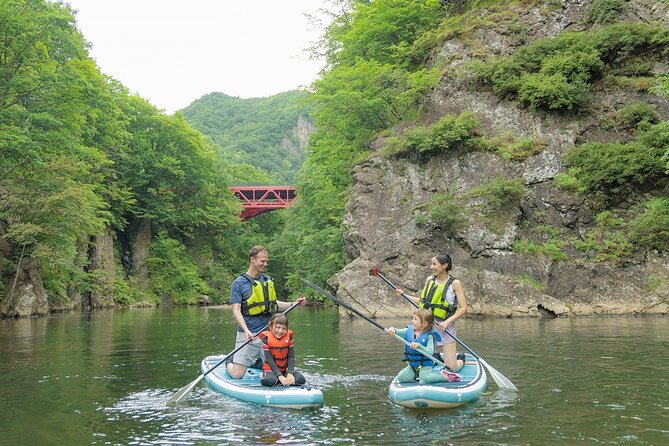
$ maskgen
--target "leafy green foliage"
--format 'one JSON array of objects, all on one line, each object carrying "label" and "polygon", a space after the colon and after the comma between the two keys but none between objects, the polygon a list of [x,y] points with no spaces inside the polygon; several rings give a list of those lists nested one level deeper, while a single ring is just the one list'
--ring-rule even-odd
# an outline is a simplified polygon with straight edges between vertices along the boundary
[{"label": "leafy green foliage", "polygon": [[[0,3],[0,32],[3,36],[3,45],[0,49],[0,174],[0,218],[7,227],[5,236],[17,254],[17,263],[26,257],[36,258],[44,267],[45,284],[54,283],[54,293],[65,294],[65,283],[71,278],[81,279],[80,240],[84,234],[100,232],[109,216],[108,206],[102,199],[99,186],[100,174],[109,164],[101,150],[86,144],[94,135],[86,113],[92,95],[85,98],[78,93],[101,80],[101,75],[90,71],[91,64],[79,59],[85,55],[82,36],[74,29],[72,13],[58,5],[40,1],[11,1]],[[68,102],[62,100],[70,94]],[[100,129],[99,136],[105,133]]]},{"label": "leafy green foliage", "polygon": [[273,256],[283,256],[289,270],[288,287],[292,290],[300,290],[299,276],[304,275],[322,283],[346,263],[341,242],[346,193],[351,183],[351,167],[370,153],[370,142],[381,132],[399,122],[415,119],[426,94],[438,81],[439,70],[425,68],[424,62],[434,36],[423,37],[431,31],[446,14],[446,9],[437,0],[381,0],[372,2],[350,2],[351,9],[340,12],[326,32],[321,47],[330,67],[319,80],[314,83],[310,109],[317,131],[312,135],[308,149],[308,158],[296,180],[300,198],[287,210],[286,218],[289,223],[281,235],[271,243]]},{"label": "leafy green foliage", "polygon": [[200,133],[195,131],[178,115],[171,117],[158,114],[152,106],[137,97],[131,99],[130,107],[127,112],[133,121],[129,128],[132,135],[127,150],[130,154],[119,167],[124,177],[128,179],[127,184],[136,199],[130,209],[135,217],[148,219],[161,226],[187,237],[192,235],[199,226],[219,226],[232,224],[234,219],[230,214],[236,211],[234,207],[235,201],[222,179],[217,174],[217,160],[212,147]]},{"label": "leafy green foliage", "polygon": [[574,176],[584,187],[586,191],[604,198],[610,195],[621,195],[648,183],[652,183],[665,178],[665,166],[662,159],[669,147],[669,120],[651,127],[646,131],[641,133],[636,140],[628,143],[587,143],[575,148],[565,156],[565,161],[570,168],[570,175]]},{"label": "leafy green foliage", "polygon": [[569,82],[566,77],[559,73],[551,75],[546,75],[542,73],[537,74],[523,76],[522,80],[522,84],[518,90],[518,98],[532,109],[537,109],[541,108],[551,110],[570,110],[577,109],[583,105],[589,98],[587,83],[581,81]]},{"label": "leafy green foliage", "polygon": [[340,29],[331,37],[338,42],[340,51],[333,55],[337,59],[329,61],[333,65],[354,65],[359,58],[369,61],[374,60],[383,64],[387,63],[409,69],[415,69],[424,63],[428,46],[418,44],[421,37],[436,27],[444,16],[446,11],[440,0],[382,0],[370,2],[355,2],[350,27]]},{"label": "leafy green foliage", "polygon": [[195,304],[202,295],[210,293],[211,289],[200,277],[198,269],[184,246],[176,240],[169,238],[166,233],[160,233],[151,245],[150,256],[146,259],[150,274],[150,286],[152,293],[164,301],[168,300],[178,304]]},{"label": "leafy green foliage", "polygon": [[[642,53],[646,56],[645,67],[649,60],[662,60],[669,52],[669,31],[665,28],[642,24],[625,24],[621,23],[590,31],[561,34],[553,38],[542,39],[530,45],[520,48],[513,56],[489,59],[485,62],[476,61],[469,66],[475,77],[482,85],[489,85],[494,93],[502,97],[516,98],[529,108],[551,110],[581,110],[587,102],[593,81],[608,74],[620,74],[629,72],[621,69],[638,60],[637,54]],[[644,72],[646,68],[632,70],[636,75]]]},{"label": "leafy green foliage", "polygon": [[631,254],[632,250],[632,246],[627,235],[625,221],[622,217],[617,216],[613,211],[607,210],[598,214],[595,218],[595,222],[594,227],[587,231],[583,240],[578,239],[574,240],[574,244],[577,249],[590,255],[595,262],[610,261],[617,261]]},{"label": "leafy green foliage", "polygon": [[220,156],[251,171],[237,178],[238,184],[248,184],[263,180],[262,176],[265,171],[271,182],[284,182],[292,185],[295,176],[304,161],[304,155],[293,132],[300,118],[309,123],[310,118],[306,100],[310,94],[303,91],[291,91],[264,98],[243,99],[219,93],[213,93],[206,95],[192,103],[182,111],[184,117],[192,126],[211,138],[220,146]]},{"label": "leafy green foliage", "polygon": [[[653,86],[651,90],[655,93],[662,96],[669,97],[669,74],[657,76],[657,83]],[[666,163],[666,172],[669,173],[669,146],[665,151],[663,159]]]},{"label": "leafy green foliage", "polygon": [[[101,273],[90,265],[89,240],[111,226],[122,235],[128,222],[146,218],[168,240],[179,241],[180,245],[158,244],[165,254],[181,253],[177,247],[189,243],[219,247],[239,231],[239,203],[226,188],[231,175],[226,163],[217,159],[211,142],[195,131],[180,116],[166,117],[140,98],[131,96],[118,82],[103,75],[88,56],[85,42],[75,26],[72,12],[63,4],[42,0],[8,0],[0,3],[0,35],[4,36],[0,54],[0,220],[4,238],[10,242],[12,269],[25,258],[38,260],[48,293],[67,299],[67,293],[95,291]],[[125,278],[125,270],[116,276],[117,301],[127,303],[146,297],[139,291],[134,277]],[[173,295],[184,302],[194,288],[169,282],[165,284],[183,292]],[[188,281],[195,281],[192,268],[182,268]],[[172,269],[179,270],[181,265],[171,264]]]},{"label": "leafy green foliage", "polygon": [[653,249],[657,249],[665,251],[669,250],[669,199],[665,197],[654,197],[636,208],[637,214],[630,224],[631,229],[630,236],[638,245]]},{"label": "leafy green foliage", "polygon": [[454,235],[463,226],[466,221],[466,215],[462,204],[453,191],[441,194],[435,194],[432,202],[429,207],[429,212],[430,220],[442,230],[445,234]]},{"label": "leafy green foliage", "polygon": [[535,155],[542,152],[546,146],[546,142],[538,138],[537,135],[516,137],[512,134],[508,132],[487,140],[484,145],[489,149],[501,154],[506,160],[522,160],[526,159],[530,156]]},{"label": "leafy green foliage", "polygon": [[434,124],[428,127],[415,127],[408,130],[399,137],[391,137],[386,140],[383,150],[385,156],[405,156],[413,154],[429,154],[452,150],[469,145],[475,145],[478,140],[476,130],[480,123],[473,112],[465,112],[459,115],[446,115]]},{"label": "leafy green foliage", "polygon": [[531,241],[522,239],[523,240],[518,240],[513,243],[513,250],[516,252],[534,255],[543,255],[554,261],[566,261],[569,257],[563,250],[563,246],[559,243],[552,241],[540,244],[532,242]]},{"label": "leafy green foliage", "polygon": [[649,104],[643,102],[641,103],[635,103],[626,105],[618,111],[619,116],[622,123],[625,127],[630,128],[648,129],[651,124],[656,124],[660,122],[660,117],[656,110]]},{"label": "leafy green foliage", "polygon": [[562,189],[569,190],[580,193],[585,193],[586,189],[582,182],[581,182],[574,176],[579,174],[578,169],[570,169],[570,173],[558,173],[554,178],[556,187]]},{"label": "leafy green foliage", "polygon": [[490,207],[499,210],[513,206],[517,206],[520,200],[524,198],[527,192],[523,181],[519,179],[508,179],[499,177],[472,190],[469,195],[473,197],[482,197],[486,198]]},{"label": "leafy green foliage", "polygon": [[626,4],[625,0],[595,0],[588,9],[586,15],[586,22],[593,24],[603,24],[615,21],[624,9]]},{"label": "leafy green foliage", "polygon": [[666,74],[657,76],[656,80],[656,84],[652,88],[652,92],[656,93],[656,94],[665,96],[669,96],[669,74]]}]

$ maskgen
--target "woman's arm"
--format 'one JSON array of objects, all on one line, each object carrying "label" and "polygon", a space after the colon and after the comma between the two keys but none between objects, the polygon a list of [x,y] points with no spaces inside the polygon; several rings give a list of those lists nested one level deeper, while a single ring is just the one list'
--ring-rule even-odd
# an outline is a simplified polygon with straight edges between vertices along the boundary
[{"label": "woman's arm", "polygon": [[[405,296],[411,300],[412,302],[418,306],[420,303],[420,297],[408,295],[400,288],[396,288],[395,292],[397,296],[401,296],[404,292],[404,297]],[[425,287],[429,281],[431,276],[429,276],[426,280],[424,286]]]}]

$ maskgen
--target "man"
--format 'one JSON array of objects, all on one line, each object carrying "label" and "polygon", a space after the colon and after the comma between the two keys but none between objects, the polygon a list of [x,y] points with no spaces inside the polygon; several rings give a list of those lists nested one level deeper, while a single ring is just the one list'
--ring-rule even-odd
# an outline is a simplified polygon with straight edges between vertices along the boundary
[{"label": "man", "polygon": [[[248,341],[253,340],[236,353],[226,362],[227,370],[232,378],[238,379],[244,376],[248,367],[252,365],[261,358],[262,350],[262,343],[259,339],[253,339],[253,335],[257,333],[267,325],[273,312],[278,310],[283,311],[290,307],[292,303],[277,300],[273,280],[264,272],[268,264],[268,250],[261,246],[253,246],[248,254],[250,263],[247,271],[236,278],[232,283],[230,300],[233,316],[238,326],[237,329],[236,348]],[[297,301],[302,305],[304,304],[304,297],[300,297]]]}]

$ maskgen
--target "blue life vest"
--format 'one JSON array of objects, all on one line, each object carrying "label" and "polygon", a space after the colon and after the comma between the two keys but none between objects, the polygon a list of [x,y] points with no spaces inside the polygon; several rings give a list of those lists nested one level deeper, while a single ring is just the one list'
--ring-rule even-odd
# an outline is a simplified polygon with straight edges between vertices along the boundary
[{"label": "blue life vest", "polygon": [[[411,349],[409,345],[405,345],[404,356],[403,360],[406,361],[415,368],[423,366],[431,366],[436,363],[417,350]],[[433,330],[421,333],[421,335],[414,339],[414,332],[413,325],[409,325],[405,333],[405,340],[409,342],[416,342],[422,346],[427,347],[429,336],[433,336],[435,342],[439,342],[441,339],[439,333]],[[434,357],[434,352],[431,353]]]}]

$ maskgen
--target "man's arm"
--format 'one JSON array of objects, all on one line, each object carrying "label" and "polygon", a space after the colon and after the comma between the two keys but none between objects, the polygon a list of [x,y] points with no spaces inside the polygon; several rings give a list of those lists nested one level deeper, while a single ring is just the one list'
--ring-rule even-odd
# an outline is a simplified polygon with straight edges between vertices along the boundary
[{"label": "man's arm", "polygon": [[276,300],[277,306],[280,311],[284,311],[287,309],[296,302],[301,306],[303,306],[305,302],[306,298],[304,296],[300,296],[295,302],[289,302]]},{"label": "man's arm", "polygon": [[253,337],[253,333],[251,333],[247,326],[242,314],[241,309],[241,304],[235,303],[232,306],[232,311],[233,317],[246,336],[247,340],[251,340]]}]

